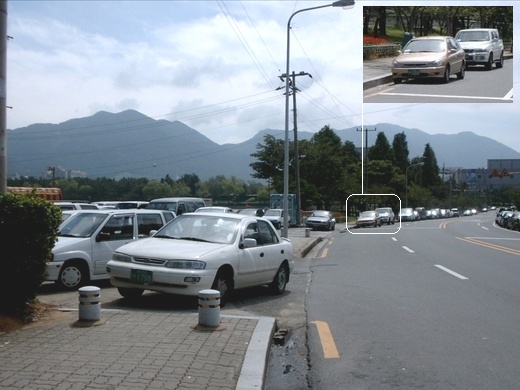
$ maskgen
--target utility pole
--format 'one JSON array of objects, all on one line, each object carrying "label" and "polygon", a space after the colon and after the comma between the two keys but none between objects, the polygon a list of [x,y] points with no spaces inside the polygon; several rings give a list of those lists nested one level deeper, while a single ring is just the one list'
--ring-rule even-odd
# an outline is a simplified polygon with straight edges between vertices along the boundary
[{"label": "utility pole", "polygon": [[7,143],[6,120],[6,68],[7,36],[7,0],[0,0],[0,194],[6,194],[7,190]]},{"label": "utility pole", "polygon": [[[367,166],[367,170],[368,168],[368,131],[376,131],[376,128],[372,129],[362,128],[361,129],[357,129],[357,131],[365,132],[365,139],[364,148],[363,145],[363,139],[362,142],[362,159]],[[366,175],[364,173],[364,169],[362,169],[362,177],[366,176],[365,180],[366,184],[365,187],[368,192],[368,171]],[[364,193],[364,190],[361,192]]]},{"label": "utility pole", "polygon": [[[296,96],[296,92],[300,91],[296,86],[296,76],[308,76],[312,79],[312,75],[308,73],[302,71],[297,74],[293,71],[291,75],[292,81],[290,81],[290,86],[292,90],[293,102],[293,114],[294,136],[294,151],[295,169],[296,191],[296,225],[300,226],[301,222],[301,194],[300,183],[299,154],[298,146],[297,123]],[[279,78],[283,83],[285,80],[286,74],[282,74]]]}]

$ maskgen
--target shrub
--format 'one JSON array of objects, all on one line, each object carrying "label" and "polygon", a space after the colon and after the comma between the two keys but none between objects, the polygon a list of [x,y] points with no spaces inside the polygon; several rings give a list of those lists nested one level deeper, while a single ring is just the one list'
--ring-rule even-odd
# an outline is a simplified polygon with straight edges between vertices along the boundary
[{"label": "shrub", "polygon": [[0,311],[6,314],[23,314],[28,303],[36,298],[38,288],[45,279],[46,265],[57,238],[58,228],[61,222],[61,212],[59,208],[50,202],[33,195],[19,195],[8,193],[0,196],[0,231],[2,254],[0,261]]},{"label": "shrub", "polygon": [[364,35],[363,38],[363,44],[364,46],[369,45],[377,45],[386,44],[389,42],[387,38],[383,37],[377,37]]}]

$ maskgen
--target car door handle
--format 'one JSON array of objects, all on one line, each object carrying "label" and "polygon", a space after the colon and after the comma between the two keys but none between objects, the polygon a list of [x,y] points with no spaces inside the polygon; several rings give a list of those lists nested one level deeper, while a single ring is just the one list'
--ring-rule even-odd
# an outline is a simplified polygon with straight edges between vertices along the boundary
[{"label": "car door handle", "polygon": [[264,253],[262,251],[260,254],[260,257],[264,257]]}]

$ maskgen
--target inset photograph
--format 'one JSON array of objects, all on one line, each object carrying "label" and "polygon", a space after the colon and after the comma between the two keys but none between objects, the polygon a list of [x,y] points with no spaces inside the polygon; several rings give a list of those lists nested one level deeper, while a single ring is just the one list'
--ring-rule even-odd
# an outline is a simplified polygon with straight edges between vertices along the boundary
[{"label": "inset photograph", "polygon": [[448,7],[426,6],[363,6],[363,77],[364,103],[434,103],[438,102],[463,103],[474,102],[513,103],[513,6],[484,7],[474,6],[452,6]]}]

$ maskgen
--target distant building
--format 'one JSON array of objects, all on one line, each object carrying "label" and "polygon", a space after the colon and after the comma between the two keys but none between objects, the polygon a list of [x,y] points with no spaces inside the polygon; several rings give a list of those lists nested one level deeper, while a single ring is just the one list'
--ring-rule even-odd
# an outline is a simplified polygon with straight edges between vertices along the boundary
[{"label": "distant building", "polygon": [[505,187],[520,187],[520,159],[487,159],[487,168],[476,168],[472,169],[452,168],[446,170],[446,172],[451,172],[453,178],[458,188],[463,188],[468,191],[486,191],[499,189]]}]

